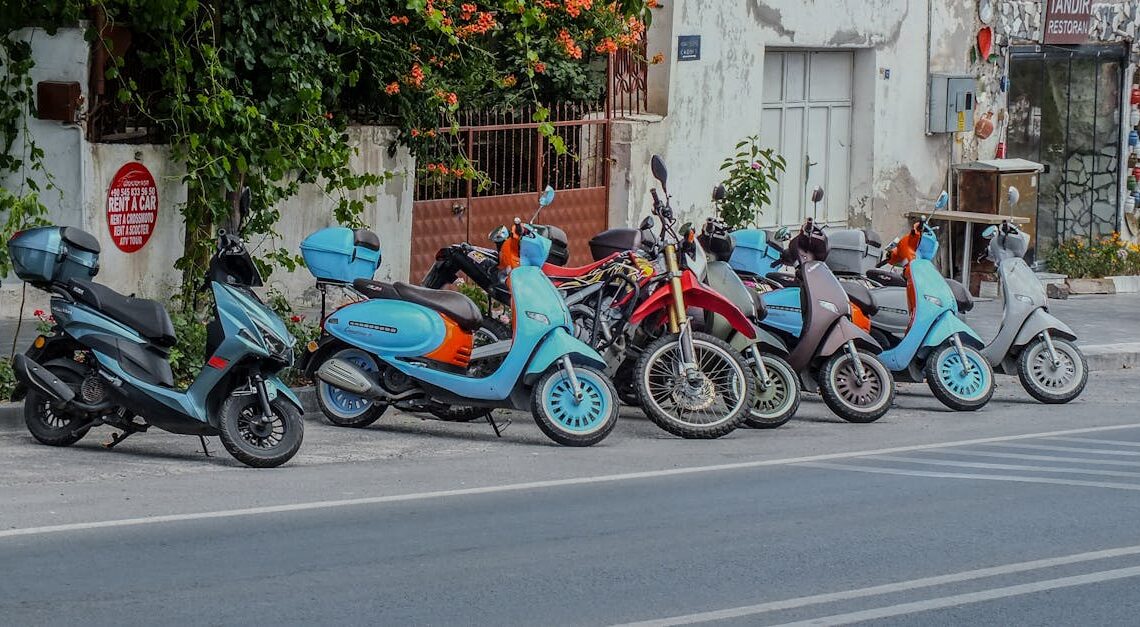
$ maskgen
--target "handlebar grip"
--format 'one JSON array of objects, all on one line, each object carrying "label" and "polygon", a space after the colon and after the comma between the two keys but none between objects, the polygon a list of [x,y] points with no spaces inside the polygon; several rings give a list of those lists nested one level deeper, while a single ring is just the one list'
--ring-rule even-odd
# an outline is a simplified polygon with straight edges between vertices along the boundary
[{"label": "handlebar grip", "polygon": [[885,258],[879,262],[875,267],[877,268],[881,268],[885,266],[889,263],[889,258]]}]

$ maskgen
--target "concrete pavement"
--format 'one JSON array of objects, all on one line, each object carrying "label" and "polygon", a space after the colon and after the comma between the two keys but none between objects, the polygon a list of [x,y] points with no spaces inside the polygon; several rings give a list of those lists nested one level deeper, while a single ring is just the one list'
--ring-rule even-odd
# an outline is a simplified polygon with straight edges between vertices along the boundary
[{"label": "concrete pavement", "polygon": [[1140,510],[1140,401],[1123,393],[1140,381],[1132,371],[1094,377],[1085,396],[1070,406],[1048,407],[1029,402],[1011,385],[1003,385],[988,408],[968,415],[943,411],[920,387],[903,386],[897,410],[871,426],[836,422],[817,402],[806,402],[802,418],[776,431],[741,431],[712,442],[678,441],[632,413],[601,446],[577,451],[549,445],[532,423],[515,424],[500,441],[484,426],[423,422],[401,415],[359,432],[309,422],[305,446],[293,465],[270,471],[246,470],[225,456],[205,459],[192,438],[146,433],[109,452],[97,447],[98,434],[69,450],[38,446],[19,428],[0,430],[0,557],[0,614],[13,624],[209,624],[245,622],[383,624],[605,624],[657,620],[671,625],[718,619],[723,624],[776,624],[829,617],[828,624],[874,619],[889,624],[1128,624],[1139,607],[1140,548],[1134,529]]}]

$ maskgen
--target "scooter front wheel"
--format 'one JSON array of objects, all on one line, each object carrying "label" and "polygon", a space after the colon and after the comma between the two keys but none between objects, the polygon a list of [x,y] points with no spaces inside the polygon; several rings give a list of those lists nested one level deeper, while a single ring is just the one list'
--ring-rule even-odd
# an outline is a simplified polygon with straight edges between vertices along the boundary
[{"label": "scooter front wheel", "polygon": [[280,396],[270,402],[271,416],[263,416],[258,395],[254,394],[230,395],[221,406],[219,419],[220,427],[220,438],[223,445],[234,458],[250,467],[264,468],[280,466],[293,457],[300,448],[303,438],[303,420],[297,408]]},{"label": "scooter front wheel", "polygon": [[573,370],[579,385],[580,398],[574,393],[572,380],[562,368],[555,366],[539,379],[532,391],[532,412],[539,427],[553,441],[566,446],[592,446],[607,437],[617,423],[619,408],[617,394],[612,383],[601,371],[585,366],[575,366]]},{"label": "scooter front wheel", "polygon": [[931,353],[927,360],[925,371],[927,382],[934,396],[947,407],[956,411],[976,411],[988,403],[994,392],[994,380],[992,367],[987,359],[977,349],[967,346],[961,347],[969,368],[964,367],[962,357],[957,347],[946,344]]},{"label": "scooter front wheel", "polygon": [[840,350],[825,362],[818,377],[821,397],[830,410],[848,422],[857,423],[871,423],[883,416],[891,407],[895,393],[893,376],[877,357],[862,350],[857,350],[856,354],[863,368],[863,379],[859,378],[859,372],[851,355],[847,350]]},{"label": "scooter front wheel", "polygon": [[765,388],[761,383],[760,378],[761,374],[753,358],[747,359],[756,377],[756,400],[745,420],[745,425],[752,428],[770,429],[784,425],[795,415],[800,403],[800,388],[798,375],[787,361],[777,356],[763,353],[761,357],[769,378],[769,384]]},{"label": "scooter front wheel", "polygon": [[1051,338],[1060,363],[1055,365],[1044,339],[1039,339],[1023,348],[1018,360],[1018,375],[1023,386],[1029,394],[1039,401],[1048,404],[1060,404],[1069,402],[1081,394],[1087,382],[1088,370],[1086,358],[1077,346],[1066,340],[1059,338]]}]

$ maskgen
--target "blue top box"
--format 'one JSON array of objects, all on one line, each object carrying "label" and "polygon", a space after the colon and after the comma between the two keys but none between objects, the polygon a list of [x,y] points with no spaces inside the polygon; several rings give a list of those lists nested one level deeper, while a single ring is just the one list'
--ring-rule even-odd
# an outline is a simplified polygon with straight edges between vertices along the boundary
[{"label": "blue top box", "polygon": [[342,283],[350,283],[356,279],[372,279],[381,262],[380,240],[374,232],[366,229],[354,229],[343,227],[329,227],[315,232],[303,240],[300,246],[303,258],[311,274],[319,280]]}]

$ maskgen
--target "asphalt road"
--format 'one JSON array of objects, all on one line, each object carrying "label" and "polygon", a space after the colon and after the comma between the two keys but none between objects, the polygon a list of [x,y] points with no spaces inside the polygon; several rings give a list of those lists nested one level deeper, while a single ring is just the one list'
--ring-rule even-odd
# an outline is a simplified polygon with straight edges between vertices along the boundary
[{"label": "asphalt road", "polygon": [[223,455],[205,458],[193,438],[146,433],[109,452],[98,447],[96,434],[69,450],[37,446],[18,428],[0,433],[0,624],[65,624],[616,624],[651,620],[661,624],[845,624],[866,621],[890,625],[975,624],[981,625],[1134,624],[1140,607],[1140,402],[1133,397],[1140,375],[1098,372],[1081,401],[1053,408],[1030,402],[1009,377],[989,407],[973,415],[940,411],[923,386],[903,386],[896,409],[874,425],[850,425],[834,421],[819,402],[805,402],[800,419],[775,432],[741,431],[711,443],[676,440],[633,413],[602,446],[577,451],[550,446],[525,415],[499,441],[486,426],[442,424],[397,415],[361,432],[307,422],[306,446],[292,465],[268,472],[245,469]]}]

